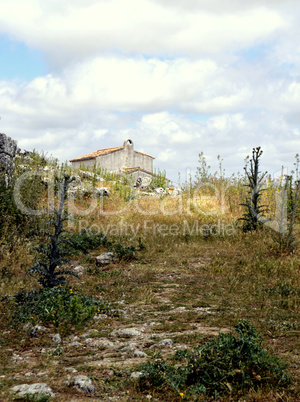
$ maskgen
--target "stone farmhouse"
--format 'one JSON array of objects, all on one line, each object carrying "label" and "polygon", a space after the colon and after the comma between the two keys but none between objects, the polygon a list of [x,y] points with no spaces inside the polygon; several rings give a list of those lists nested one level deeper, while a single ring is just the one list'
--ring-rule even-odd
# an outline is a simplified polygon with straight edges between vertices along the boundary
[{"label": "stone farmhouse", "polygon": [[78,169],[82,167],[93,169],[95,167],[103,169],[111,172],[131,174],[134,178],[141,177],[149,177],[153,176],[153,161],[154,157],[144,153],[134,150],[134,145],[132,140],[129,139],[124,142],[123,146],[116,147],[97,150],[97,151],[70,160],[74,169]]}]

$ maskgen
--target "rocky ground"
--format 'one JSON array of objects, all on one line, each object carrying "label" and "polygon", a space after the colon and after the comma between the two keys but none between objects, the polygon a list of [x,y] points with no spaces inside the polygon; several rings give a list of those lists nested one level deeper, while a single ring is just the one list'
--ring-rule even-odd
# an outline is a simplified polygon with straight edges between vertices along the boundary
[{"label": "rocky ground", "polygon": [[[18,332],[8,329],[1,335],[1,355],[0,400],[6,401],[25,398],[26,393],[48,395],[58,401],[140,401],[155,400],[160,401],[181,400],[180,396],[164,397],[154,391],[143,393],[138,389],[139,365],[144,362],[170,356],[177,350],[204,343],[223,332],[233,331],[233,324],[240,319],[246,319],[253,323],[264,337],[266,346],[288,362],[292,374],[299,378],[300,356],[296,346],[299,329],[297,322],[296,295],[292,294],[287,299],[288,307],[283,305],[277,297],[268,296],[261,290],[271,286],[268,276],[261,272],[261,265],[257,265],[260,271],[254,272],[255,259],[248,259],[249,248],[238,246],[236,250],[229,250],[228,244],[220,241],[218,247],[213,243],[196,244],[190,247],[188,255],[183,255],[186,245],[177,246],[177,254],[170,257],[170,250],[164,248],[162,252],[157,251],[155,257],[149,255],[145,261],[141,255],[138,260],[127,263],[114,263],[104,268],[97,267],[95,263],[96,253],[73,262],[75,268],[79,263],[84,269],[76,269],[80,274],[80,281],[74,279],[74,284],[94,295],[112,301],[112,312],[108,314],[96,314],[83,331],[74,330],[66,334],[59,333],[55,327],[34,327],[30,325],[22,326]],[[296,400],[280,392],[275,398],[273,393],[251,401]],[[296,259],[277,261],[278,267],[288,263],[294,270]],[[242,261],[250,267],[240,269]]]},{"label": "rocky ground", "polygon": [[[49,395],[59,401],[96,401],[153,399],[151,395],[135,396],[133,391],[139,375],[138,366],[149,359],[168,355],[179,349],[186,348],[188,343],[202,339],[208,339],[230,329],[214,326],[208,326],[200,322],[191,322],[190,317],[194,316],[194,321],[205,321],[205,317],[219,313],[212,307],[192,307],[189,302],[184,305],[173,304],[170,298],[181,282],[181,275],[175,272],[173,274],[160,272],[161,284],[157,284],[156,303],[154,304],[145,296],[144,302],[131,303],[121,300],[116,304],[117,308],[113,310],[113,316],[102,314],[95,315],[86,332],[63,336],[57,333],[54,328],[25,325],[22,329],[23,338],[15,348],[2,348],[2,352],[9,357],[6,367],[7,374],[1,376],[2,388],[9,390],[12,398],[30,393]],[[126,383],[133,383],[126,392]],[[175,315],[180,322],[173,322]],[[9,330],[4,336],[10,338]],[[81,279],[89,275],[82,274]]]}]

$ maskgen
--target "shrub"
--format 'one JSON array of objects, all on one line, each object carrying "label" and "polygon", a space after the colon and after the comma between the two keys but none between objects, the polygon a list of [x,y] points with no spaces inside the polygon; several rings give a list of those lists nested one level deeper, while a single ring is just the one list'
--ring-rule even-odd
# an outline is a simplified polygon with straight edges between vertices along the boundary
[{"label": "shrub", "polygon": [[217,338],[203,345],[199,345],[192,350],[177,351],[173,357],[176,362],[181,362],[180,364],[168,363],[163,360],[154,362],[148,362],[142,365],[139,370],[143,373],[139,380],[139,385],[142,390],[155,387],[161,388],[166,387],[178,393],[184,390],[186,394],[201,394],[211,397],[223,396],[227,394],[241,394],[251,389],[257,389],[265,387],[284,387],[290,384],[290,378],[286,371],[286,364],[261,346],[262,339],[257,333],[256,329],[246,321],[240,321],[235,327],[238,337],[234,336],[232,333],[226,334],[221,333]]},{"label": "shrub", "polygon": [[108,247],[108,251],[113,252],[119,260],[119,261],[123,260],[128,261],[135,259],[135,253],[136,249],[135,246],[132,245],[127,247],[123,246],[119,243],[114,243],[116,244],[113,244]]},{"label": "shrub", "polygon": [[15,308],[12,317],[12,326],[16,327],[21,324],[27,322],[48,324],[52,323],[56,326],[63,325],[78,325],[83,324],[92,318],[96,312],[107,313],[110,309],[107,303],[95,298],[86,296],[80,293],[76,288],[60,286],[49,288],[45,288],[29,292],[21,291],[14,296],[15,304]]},{"label": "shrub", "polygon": [[81,252],[87,254],[91,250],[95,249],[101,246],[109,246],[110,242],[108,241],[106,236],[100,233],[94,232],[86,233],[88,232],[84,231],[83,232],[71,234],[67,235],[66,238],[68,242],[68,252],[73,255],[77,254]]},{"label": "shrub", "polygon": [[[17,204],[18,200],[14,191],[16,182],[16,177],[7,183],[4,175],[0,173],[0,237],[2,236],[3,241],[14,232],[19,234],[17,236],[24,236],[28,237],[37,231],[39,227],[39,219],[35,216],[30,215],[25,213],[20,210]],[[40,177],[37,175],[32,175],[24,180],[20,189],[19,194],[20,199],[23,205],[30,209],[37,209],[38,205],[38,199],[42,194],[44,190],[44,186],[40,182]]]},{"label": "shrub", "polygon": [[160,171],[159,168],[157,173],[155,172],[152,177],[151,183],[149,186],[150,189],[160,188],[167,189],[169,186],[169,181],[166,177],[166,171]]}]

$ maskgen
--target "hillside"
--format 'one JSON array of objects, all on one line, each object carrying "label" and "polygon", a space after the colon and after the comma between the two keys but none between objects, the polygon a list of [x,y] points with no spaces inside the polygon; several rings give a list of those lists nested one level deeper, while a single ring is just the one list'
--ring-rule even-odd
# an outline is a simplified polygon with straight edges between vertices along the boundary
[{"label": "hillside", "polygon": [[[296,181],[292,181],[288,210],[288,224],[293,219],[293,242],[287,247],[285,238],[265,223],[254,230],[242,230],[243,222],[238,220],[243,216],[246,196],[245,177],[226,178],[215,175],[207,177],[207,181],[182,184],[180,190],[152,191],[157,187],[164,188],[163,177],[147,189],[134,187],[129,177],[121,177],[101,171],[72,171],[68,166],[58,167],[56,161],[38,153],[17,158],[12,183],[1,182],[1,258],[0,269],[1,347],[0,400],[16,400],[95,401],[159,401],[202,400],[293,401],[300,400],[300,358],[299,341],[300,269],[299,232],[299,201],[291,217],[291,200],[296,194]],[[37,262],[59,261],[60,257],[70,259],[54,270],[71,270],[76,276],[61,272],[56,286],[42,286],[40,279],[45,277],[41,270],[30,275],[26,272]],[[62,171],[71,180],[64,208],[66,220],[53,222],[53,201],[58,212],[60,206],[58,189],[64,178]],[[262,195],[261,204],[269,206],[265,216],[272,217],[277,206],[275,195],[285,183],[269,183]],[[17,396],[16,385],[46,383],[35,396]],[[196,345],[206,358],[193,360],[193,364],[200,366],[193,372],[190,364],[192,360],[183,350],[192,350]],[[60,241],[57,260],[40,250],[51,251],[54,243]],[[70,232],[62,232],[53,240],[57,222]],[[238,324],[250,332],[237,333]],[[217,360],[210,360],[216,350]],[[207,344],[211,353],[205,356]],[[232,354],[236,348],[239,353],[238,357]]]}]

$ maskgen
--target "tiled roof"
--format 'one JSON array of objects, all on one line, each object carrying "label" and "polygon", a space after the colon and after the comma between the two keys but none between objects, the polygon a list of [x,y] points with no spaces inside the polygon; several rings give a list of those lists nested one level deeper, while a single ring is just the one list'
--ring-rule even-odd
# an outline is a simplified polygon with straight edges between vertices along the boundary
[{"label": "tiled roof", "polygon": [[[87,154],[73,159],[69,161],[71,162],[76,162],[93,159],[101,155],[104,155],[118,151],[125,148],[123,147],[125,146],[119,146],[117,147],[109,148],[97,150],[97,151],[90,153]],[[154,157],[142,152],[136,151],[134,149],[134,152],[147,156],[153,159],[155,159]]]},{"label": "tiled roof", "polygon": [[124,148],[123,146],[119,146],[117,147],[109,148],[97,150],[98,151],[92,152],[74,159],[70,160],[70,162],[84,161],[85,160],[93,159],[100,155],[104,155],[115,152]]},{"label": "tiled roof", "polygon": [[144,169],[139,167],[129,167],[127,168],[123,168],[122,170],[123,172],[131,174],[132,173],[138,171],[142,171],[151,175],[156,175],[150,171]]},{"label": "tiled roof", "polygon": [[138,151],[134,150],[134,152],[147,156],[153,159],[154,159],[156,158],[148,154]]},{"label": "tiled roof", "polygon": [[[153,176],[159,177],[160,175],[157,174],[152,172],[139,167],[134,167],[130,168],[124,168],[123,167],[122,172],[126,173],[131,174],[137,171],[140,171]],[[170,181],[170,179],[164,178],[168,181]]]}]

